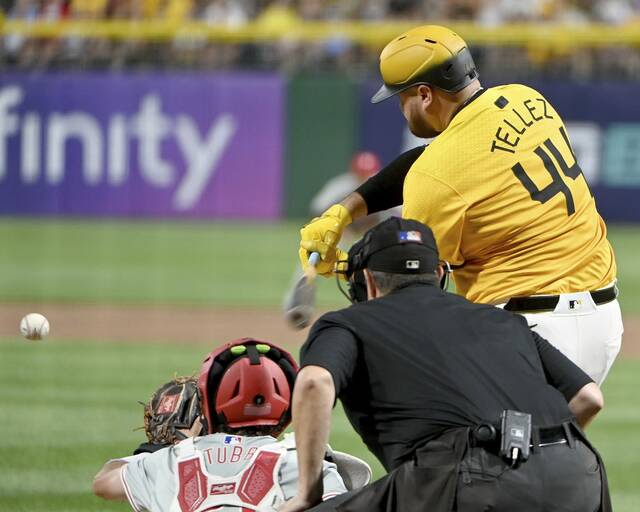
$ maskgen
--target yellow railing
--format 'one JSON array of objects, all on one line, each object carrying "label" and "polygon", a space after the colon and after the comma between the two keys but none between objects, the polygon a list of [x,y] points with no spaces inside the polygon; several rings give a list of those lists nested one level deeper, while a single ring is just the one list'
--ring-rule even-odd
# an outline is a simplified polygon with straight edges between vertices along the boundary
[{"label": "yellow railing", "polygon": [[[13,20],[0,21],[0,35],[19,35],[36,38],[69,37],[150,40],[170,40],[178,38],[199,38],[223,43],[264,42],[288,39],[312,42],[336,38],[342,38],[373,47],[381,47],[398,34],[421,23],[420,21],[404,22],[383,22],[318,23],[286,20],[276,23],[255,21],[237,28],[210,25],[202,22],[192,21],[179,23],[161,20],[135,21],[120,20],[96,21],[29,22]],[[470,23],[443,23],[456,31],[471,44],[480,44],[506,46],[573,47],[598,47],[615,45],[640,46],[640,20],[620,26],[594,24],[588,25],[522,24],[503,25],[498,27],[484,27]]]}]

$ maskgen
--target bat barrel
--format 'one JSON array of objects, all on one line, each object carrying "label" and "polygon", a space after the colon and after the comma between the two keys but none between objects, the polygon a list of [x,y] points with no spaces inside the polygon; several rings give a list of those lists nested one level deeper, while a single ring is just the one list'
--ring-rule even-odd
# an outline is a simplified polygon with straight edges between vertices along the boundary
[{"label": "bat barrel", "polygon": [[298,330],[303,329],[308,326],[313,316],[313,312],[315,303],[315,266],[319,260],[320,256],[318,252],[313,252],[309,258],[310,265],[305,274],[298,280],[291,293],[289,298],[286,302],[284,309],[284,313],[285,321],[293,328]]},{"label": "bat barrel", "polygon": [[300,305],[294,307],[290,309],[285,312],[285,318],[288,324],[292,327],[298,330],[306,328],[309,324],[313,314],[313,308],[309,306],[305,305]]}]

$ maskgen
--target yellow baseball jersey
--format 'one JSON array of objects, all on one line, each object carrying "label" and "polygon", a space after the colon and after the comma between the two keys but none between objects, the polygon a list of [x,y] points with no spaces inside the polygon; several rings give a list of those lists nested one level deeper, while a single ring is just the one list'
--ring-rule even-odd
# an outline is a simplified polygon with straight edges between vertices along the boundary
[{"label": "yellow baseball jersey", "polygon": [[515,296],[565,293],[599,289],[615,280],[616,268],[613,251],[606,237],[606,227],[596,208],[591,192],[572,151],[566,130],[560,116],[540,93],[523,85],[511,84],[486,90],[455,115],[450,124],[426,149],[409,170],[404,183],[403,217],[422,221],[432,229],[437,241],[441,259],[459,267],[453,274],[458,292],[471,301],[497,304]]}]

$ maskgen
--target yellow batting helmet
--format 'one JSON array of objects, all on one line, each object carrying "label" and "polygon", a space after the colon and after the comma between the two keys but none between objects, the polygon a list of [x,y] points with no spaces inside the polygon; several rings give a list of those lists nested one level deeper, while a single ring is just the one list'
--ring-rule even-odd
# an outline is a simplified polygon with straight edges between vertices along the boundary
[{"label": "yellow batting helmet", "polygon": [[448,28],[436,25],[425,25],[410,30],[393,39],[382,51],[380,57],[380,69],[384,84],[371,99],[371,103],[378,103],[412,86],[420,84],[428,84],[450,92],[458,92],[479,76],[474,61],[464,40]]}]

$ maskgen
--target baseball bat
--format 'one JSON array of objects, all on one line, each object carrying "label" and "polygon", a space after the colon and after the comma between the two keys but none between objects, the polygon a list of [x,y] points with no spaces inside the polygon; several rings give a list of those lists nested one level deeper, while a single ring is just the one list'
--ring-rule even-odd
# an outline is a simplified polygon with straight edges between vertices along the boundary
[{"label": "baseball bat", "polygon": [[297,330],[301,330],[308,326],[312,317],[315,304],[315,291],[316,266],[320,258],[319,252],[312,252],[309,258],[309,264],[304,274],[295,284],[284,306],[284,316],[287,323],[293,328]]}]

